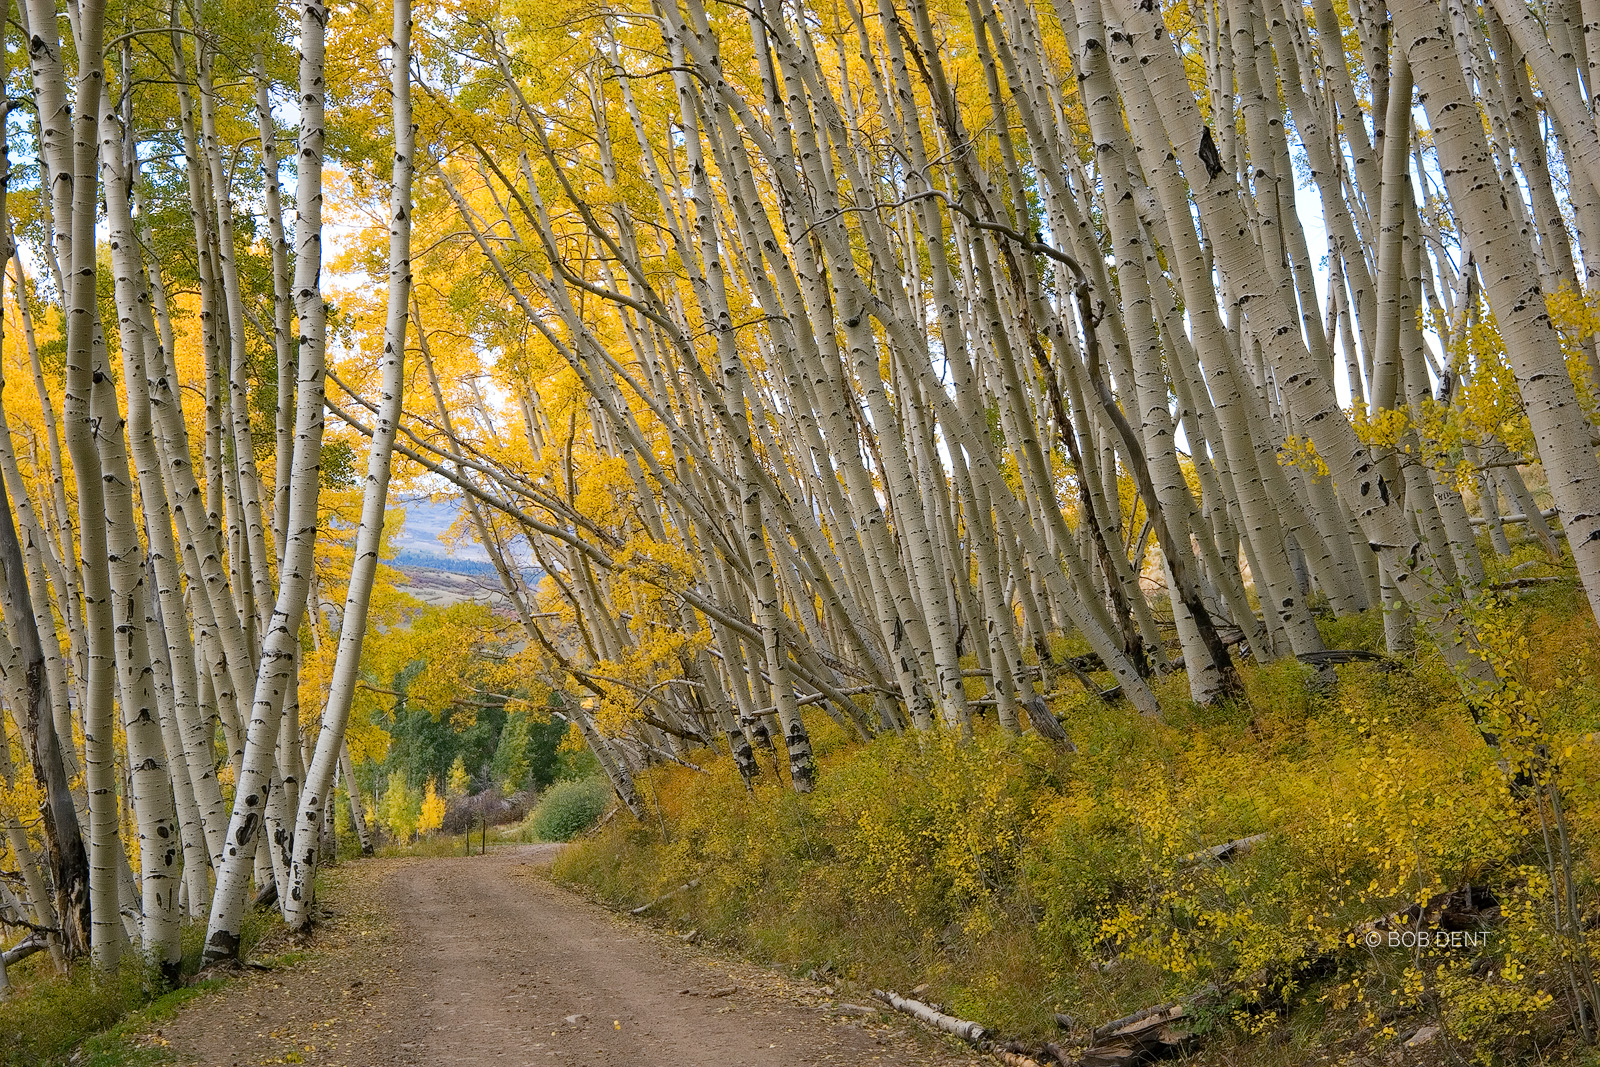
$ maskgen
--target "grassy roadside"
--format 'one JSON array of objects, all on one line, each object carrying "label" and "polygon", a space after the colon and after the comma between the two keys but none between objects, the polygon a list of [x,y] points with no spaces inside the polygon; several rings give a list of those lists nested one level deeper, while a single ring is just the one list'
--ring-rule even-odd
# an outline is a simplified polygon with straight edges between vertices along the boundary
[{"label": "grassy roadside", "polygon": [[[158,1067],[175,1061],[157,1031],[185,1005],[229,984],[229,973],[221,970],[197,976],[204,939],[204,922],[192,922],[184,927],[182,973],[189,978],[178,988],[159,989],[154,971],[133,955],[112,974],[96,976],[87,965],[76,966],[65,977],[53,974],[48,957],[39,953],[11,971],[18,994],[0,1004],[0,1067],[124,1067]],[[308,947],[285,933],[275,911],[252,909],[245,913],[241,957],[273,969],[290,967],[316,955],[315,941]],[[318,875],[318,900],[337,895],[346,868],[341,865]]]},{"label": "grassy roadside", "polygon": [[223,986],[227,980],[218,978],[204,980],[162,994],[143,1006],[129,1012],[115,1025],[84,1040],[71,1060],[75,1067],[162,1067],[175,1061],[163,1039],[150,1036],[162,1024],[174,1017],[183,1006]]},{"label": "grassy roadside", "polygon": [[183,1003],[218,983],[212,980],[163,992],[152,997],[151,971],[132,960],[113,974],[94,978],[87,967],[76,968],[67,976],[45,975],[30,978],[14,998],[0,1004],[0,1065],[7,1067],[37,1067],[66,1062],[81,1045],[83,1055],[74,1062],[110,1065],[160,1063],[127,1041],[127,1035],[143,1029],[144,1021],[163,1018]]},{"label": "grassy roadside", "polygon": [[[1564,875],[1544,847],[1549,810],[1511,789],[1440,658],[1427,648],[1403,664],[1341,666],[1336,687],[1295,663],[1247,669],[1248,699],[1222,709],[1185,706],[1178,678],[1165,682],[1166,723],[1145,722],[1126,709],[1085,704],[1065,711],[1076,754],[981,726],[971,744],[943,735],[888,737],[860,746],[819,717],[812,725],[822,769],[818,791],[802,798],[784,788],[768,755],[765,779],[748,795],[727,760],[708,765],[709,775],[667,766],[640,778],[650,812],[643,822],[619,821],[565,851],[553,874],[615,905],[637,906],[698,878],[698,889],[668,897],[652,914],[766,963],[826,973],[855,988],[914,989],[1004,1033],[1058,1039],[1055,1011],[1094,1025],[1147,1006],[1209,990],[1189,1022],[1201,1035],[1199,1062],[1267,1065],[1376,1054],[1406,1062],[1521,1062],[1539,1056],[1594,1063],[1570,1038],[1572,968],[1600,951],[1594,858],[1600,838],[1600,643],[1577,591],[1555,587],[1479,620],[1497,667],[1515,683],[1506,704],[1486,710],[1505,736],[1555,753],[1583,931],[1575,937],[1552,916],[1551,894]],[[1361,924],[1467,886],[1478,890],[1469,944],[1424,949],[1356,944]],[[1329,647],[1382,647],[1378,619],[1339,621]],[[1258,834],[1261,842],[1228,863],[1195,862],[1195,852]]]}]

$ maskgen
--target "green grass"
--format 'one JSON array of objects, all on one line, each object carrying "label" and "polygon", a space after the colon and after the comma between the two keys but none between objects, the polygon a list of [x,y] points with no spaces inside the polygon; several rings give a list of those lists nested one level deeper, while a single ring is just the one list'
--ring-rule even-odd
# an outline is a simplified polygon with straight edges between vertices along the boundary
[{"label": "green grass", "polygon": [[[87,964],[76,964],[66,976],[53,974],[48,955],[39,953],[10,970],[17,994],[0,1004],[0,1067],[54,1067],[71,1061],[75,1067],[150,1067],[171,1062],[170,1054],[158,1044],[142,1043],[140,1036],[175,1013],[180,1006],[225,983],[226,977],[208,977],[174,989],[163,989],[156,969],[147,966],[137,953],[129,953],[114,972],[97,976]],[[276,910],[248,908],[242,925],[241,956],[277,967],[287,967],[310,954],[304,950],[270,951],[267,936],[282,928]],[[205,930],[203,922],[187,922],[182,932],[182,974],[195,975],[200,965]],[[328,891],[322,873],[318,875],[318,896]]]},{"label": "green grass", "polygon": [[96,977],[84,966],[63,977],[41,973],[46,967],[34,966],[32,975],[14,975],[26,983],[12,999],[0,1004],[0,1067],[40,1067],[61,1062],[86,1038],[113,1026],[129,1014],[149,1002],[149,993],[155,973],[138,961],[130,961],[113,973]]},{"label": "green grass", "polygon": [[[464,855],[467,851],[462,834],[445,834],[439,830],[418,837],[415,841],[408,843],[388,843],[379,847],[375,854],[382,857],[423,857],[432,858]],[[480,832],[475,826],[470,832],[470,850],[472,855],[477,855],[479,850]],[[490,842],[494,844],[495,830],[490,828]]]},{"label": "green grass", "polygon": [[488,826],[486,844],[483,829],[475,825],[465,834],[434,831],[418,836],[414,841],[407,843],[389,842],[378,847],[375,854],[384,857],[411,857],[434,858],[480,854],[480,850],[515,844],[524,844],[543,840],[532,829],[532,813],[520,822],[504,825]]},{"label": "green grass", "polygon": [[160,1067],[174,1062],[173,1055],[160,1039],[149,1040],[145,1035],[174,1016],[180,1007],[224,985],[221,979],[208,979],[163,994],[147,1004],[128,1013],[120,1022],[101,1033],[89,1037],[80,1047],[76,1067]]}]

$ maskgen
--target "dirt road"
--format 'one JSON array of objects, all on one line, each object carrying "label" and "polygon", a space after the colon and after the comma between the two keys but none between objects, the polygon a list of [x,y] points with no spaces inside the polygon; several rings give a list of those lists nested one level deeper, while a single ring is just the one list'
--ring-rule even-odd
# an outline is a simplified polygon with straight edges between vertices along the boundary
[{"label": "dirt road", "polygon": [[286,1062],[348,1067],[453,1067],[482,1064],[534,1067],[787,1067],[798,1064],[956,1067],[981,1062],[897,1018],[853,1015],[824,987],[722,959],[615,915],[552,885],[540,872],[551,846],[529,846],[478,857],[372,860],[348,868],[330,902],[337,915],[321,930],[315,949],[299,964],[242,978],[193,1003],[152,1038],[171,1047],[181,1063],[230,1067]]}]

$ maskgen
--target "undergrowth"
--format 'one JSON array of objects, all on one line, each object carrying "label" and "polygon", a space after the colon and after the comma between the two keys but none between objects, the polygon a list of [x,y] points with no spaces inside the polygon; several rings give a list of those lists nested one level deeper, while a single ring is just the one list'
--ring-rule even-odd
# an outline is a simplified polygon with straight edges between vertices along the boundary
[{"label": "undergrowth", "polygon": [[562,843],[570,840],[596,823],[613,800],[613,794],[607,779],[599,776],[557,783],[547,791],[521,827],[526,840]]},{"label": "undergrowth", "polygon": [[[1200,1022],[1217,1062],[1303,1062],[1304,1053],[1338,1044],[1399,1047],[1422,1026],[1438,1026],[1464,1056],[1486,1063],[1519,1059],[1564,1040],[1573,999],[1566,975],[1595,935],[1564,936],[1552,914],[1553,872],[1544,847],[1538,801],[1512,788],[1437,652],[1424,648],[1405,662],[1340,666],[1336,684],[1295,662],[1245,667],[1247,698],[1217,709],[1185,704],[1181,676],[1162,682],[1165,722],[1146,721],[1126,707],[1086,703],[1061,710],[1077,753],[980,723],[970,743],[946,733],[888,736],[860,745],[820,715],[810,721],[821,771],[816,792],[802,797],[787,789],[771,752],[751,793],[725,757],[701,772],[665,765],[639,777],[648,817],[619,821],[562,853],[554,874],[616,904],[639,905],[698,878],[698,889],[669,897],[657,910],[667,921],[796,971],[831,967],[846,982],[904,990],[926,984],[929,996],[1006,1034],[1054,1034],[1056,1011],[1094,1025],[1148,1005],[1209,990]],[[1517,709],[1551,757],[1574,847],[1573,895],[1584,904],[1582,930],[1594,926],[1592,849],[1600,827],[1600,689],[1595,628],[1577,591],[1559,586],[1479,617],[1498,670],[1517,681]],[[1467,885],[1496,899],[1466,945],[1428,950],[1366,946],[1361,925]],[[1329,627],[1330,647],[1381,647],[1381,621],[1370,616]],[[1258,834],[1266,837],[1232,862],[1195,862],[1200,850]]]},{"label": "undergrowth", "polygon": [[[17,989],[11,999],[0,1001],[0,1067],[130,1067],[168,1063],[170,1058],[160,1044],[141,1039],[153,1025],[171,1016],[182,1004],[223,983],[221,977],[194,978],[173,989],[163,984],[158,969],[148,965],[136,950],[129,950],[114,971],[99,974],[86,963],[74,966],[64,975],[54,973],[49,955],[39,952],[11,969],[10,976]],[[288,966],[304,953],[292,950],[280,952],[282,927],[274,910],[253,908],[246,911],[241,932],[241,957],[279,966]],[[200,967],[206,925],[202,918],[184,923],[180,973],[193,977]],[[318,872],[318,895],[327,893],[328,873]]]}]

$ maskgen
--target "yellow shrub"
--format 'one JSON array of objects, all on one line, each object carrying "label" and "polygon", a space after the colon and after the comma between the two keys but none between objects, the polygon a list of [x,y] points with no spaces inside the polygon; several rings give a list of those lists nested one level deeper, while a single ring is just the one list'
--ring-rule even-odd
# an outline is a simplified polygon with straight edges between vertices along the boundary
[{"label": "yellow shrub", "polygon": [[[1335,689],[1311,685],[1315,673],[1294,663],[1243,667],[1249,699],[1226,709],[1175,709],[1163,725],[1123,707],[1085,704],[1069,710],[1075,754],[980,723],[969,741],[942,730],[859,742],[813,711],[820,773],[815,793],[799,797],[787,787],[782,753],[757,752],[762,772],[748,791],[727,757],[653,769],[639,778],[649,815],[639,823],[622,819],[563,855],[556,872],[620,903],[639,904],[697,878],[700,886],[659,906],[661,917],[803,969],[829,962],[853,980],[905,989],[930,981],[942,1003],[1003,1030],[1049,1032],[1051,1008],[1111,1017],[1215,983],[1230,994],[1210,1017],[1248,1037],[1290,1021],[1297,1004],[1316,1000],[1350,1031],[1437,1003],[1452,1034],[1479,1049],[1521,1040],[1549,1012],[1575,946],[1551,925],[1551,883],[1537,807],[1511,790],[1498,759],[1548,746],[1542,773],[1560,773],[1583,893],[1593,888],[1589,846],[1600,826],[1600,690],[1593,665],[1599,645],[1578,594],[1547,593],[1545,599],[1472,617],[1506,688],[1481,696],[1479,713],[1505,734],[1503,750],[1490,748],[1439,655],[1425,650],[1411,663],[1341,667]],[[1461,951],[1369,952],[1356,941],[1361,925],[1467,884],[1491,888],[1503,910],[1476,976]],[[1198,861],[1203,849],[1256,834],[1263,840],[1227,863]],[[1377,618],[1339,622],[1341,641],[1377,641],[1382,633]],[[1573,646],[1559,671],[1532,654],[1553,640]]]}]

